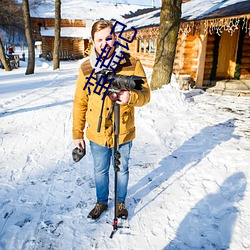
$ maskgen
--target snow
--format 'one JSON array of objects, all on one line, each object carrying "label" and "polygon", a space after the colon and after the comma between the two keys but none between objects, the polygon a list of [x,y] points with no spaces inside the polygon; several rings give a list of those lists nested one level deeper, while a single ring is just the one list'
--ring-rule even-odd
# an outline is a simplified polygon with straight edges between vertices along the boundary
[{"label": "snow", "polygon": [[[121,4],[133,4],[140,5],[149,6],[153,7],[151,6],[159,7],[161,6],[161,2],[163,1],[160,0],[109,0],[109,2]],[[103,2],[107,2],[107,0],[99,0],[97,1],[101,3]]]},{"label": "snow", "polygon": [[[227,7],[234,4],[249,1],[247,0],[230,0],[226,1],[222,0],[192,0],[185,3],[182,3],[182,12],[181,19],[185,20],[186,21],[190,21],[199,19],[203,19],[214,11],[217,10]],[[123,21],[128,25],[128,28],[134,27],[136,28],[140,28],[150,26],[158,26],[160,23],[160,15],[161,9],[159,8],[154,9],[149,11],[151,12],[138,16],[132,17]],[[249,13],[249,10],[244,10],[246,12],[243,13]],[[239,10],[239,11],[243,11],[243,10]]]},{"label": "snow", "polygon": [[[81,20],[96,20],[102,18],[110,20],[113,19],[121,19],[121,16],[133,12],[137,11],[138,9],[149,8],[152,6],[135,4],[129,4],[123,3],[119,4],[108,2],[109,1],[99,3],[98,1],[88,0],[83,1],[81,0],[75,0],[71,1],[67,0],[61,0],[61,15],[62,19]],[[55,4],[51,1],[46,0],[44,4],[35,9],[31,9],[30,12],[32,17],[49,18],[54,18],[55,14],[54,12]]]},{"label": "snow", "polygon": [[[250,158],[250,99],[209,94],[199,90],[180,91],[174,78],[169,85],[151,92],[151,102],[144,107],[136,108],[136,120],[137,136],[133,143],[130,165],[130,177],[126,204],[129,212],[128,224],[129,228],[119,228],[113,239],[109,238],[114,217],[113,171],[111,167],[110,199],[108,211],[96,222],[90,222],[85,218],[95,203],[95,193],[91,152],[87,142],[87,155],[78,163],[73,162],[71,153],[74,146],[71,138],[72,104],[78,70],[82,61],[71,61],[61,62],[61,69],[53,71],[52,63],[37,57],[36,62],[35,74],[25,76],[26,63],[21,61],[21,67],[10,72],[0,70],[0,219],[0,249],[6,250],[19,249],[127,249],[160,249],[250,249],[250,212],[249,208]],[[149,82],[152,70],[145,68]]]},{"label": "snow", "polygon": [[208,14],[213,12],[213,11],[227,7],[238,3],[250,1],[248,0],[207,0],[203,1],[197,0],[191,0],[191,1],[184,4],[182,4],[182,18],[186,19],[187,20],[201,19]]},{"label": "snow", "polygon": [[158,26],[160,23],[160,9],[156,9],[148,13],[138,16],[133,17],[128,19],[124,21],[128,27],[129,28],[133,27],[137,29],[138,28],[140,28],[150,26]]},{"label": "snow", "polygon": [[[74,0],[70,1],[66,0],[62,0],[61,13],[63,19],[80,20],[96,20],[102,18],[110,20],[113,19],[124,22],[123,15],[132,13],[140,9],[144,9],[152,7],[152,1],[144,1],[140,0],[134,1],[125,0],[115,1],[116,0],[110,1],[105,0],[101,1],[85,0],[83,5],[83,0]],[[210,14],[214,11],[236,4],[246,2],[249,0],[202,0],[191,0],[185,3],[182,3],[182,19],[188,21],[205,18],[205,16]],[[132,27],[138,28],[155,25],[159,25],[160,21],[160,13],[161,1],[154,1],[153,6],[157,8],[148,13],[125,20],[129,27],[134,26]],[[31,16],[33,17],[54,18],[54,2],[49,1],[35,9],[31,9]],[[43,32],[49,32],[48,30]],[[247,11],[243,13],[247,13]]]},{"label": "snow", "polygon": [[[89,27],[83,28],[85,27],[61,27],[60,31],[61,31],[60,37],[76,37],[84,39],[88,39],[90,36],[91,28]],[[55,28],[45,28],[47,29],[41,28],[41,35],[44,36],[51,36],[53,37],[55,32]]]}]

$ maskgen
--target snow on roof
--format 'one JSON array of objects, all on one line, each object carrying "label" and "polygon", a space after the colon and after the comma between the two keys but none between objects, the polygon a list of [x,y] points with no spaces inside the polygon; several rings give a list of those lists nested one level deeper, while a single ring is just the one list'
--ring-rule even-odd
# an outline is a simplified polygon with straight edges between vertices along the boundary
[{"label": "snow on roof", "polygon": [[[198,0],[190,0],[192,1],[182,4],[182,19],[188,21],[206,19],[218,17],[230,16],[243,14],[250,13],[250,1],[248,0],[202,0],[204,1]],[[222,10],[229,9],[234,10],[227,14],[227,11],[223,12]],[[216,12],[221,14],[219,15],[214,15],[214,16],[211,14]]]},{"label": "snow on roof", "polygon": [[[161,6],[161,0],[108,0],[109,2],[116,3],[130,4],[134,4],[146,6],[146,5],[149,6],[157,6],[157,7]],[[107,0],[98,0],[98,2],[107,2]]]},{"label": "snow on roof", "polygon": [[128,27],[129,28],[133,26],[134,28],[138,28],[152,26],[159,25],[160,21],[160,8],[156,8],[155,10],[151,9],[151,12],[146,13],[141,15],[134,16],[133,18],[129,18],[124,21],[124,25],[125,23]]},{"label": "snow on roof", "polygon": [[[134,12],[139,9],[146,8],[150,8],[150,6],[146,6],[127,4],[118,4],[107,2],[103,2],[99,3],[95,1],[91,0],[84,0],[86,1],[78,0],[61,0],[62,4],[61,5],[61,19],[82,20],[94,20],[103,18],[104,19],[116,19],[121,20],[123,15],[128,14]],[[52,1],[47,1],[46,3],[41,5],[36,9],[30,9],[31,17],[50,18],[54,18],[55,16],[54,9],[55,11],[55,5]]]},{"label": "snow on roof", "polygon": [[[62,27],[61,30],[61,37],[76,37],[84,39],[89,39],[90,37],[91,32],[91,28],[87,27],[88,28],[78,27]],[[41,32],[40,30],[42,36],[49,36],[53,37],[54,35],[54,28],[45,28],[47,29],[41,28]]]},{"label": "snow on roof", "polygon": [[[115,19],[127,25],[127,29],[132,28],[130,27],[139,28],[152,26],[156,26],[160,24],[160,14],[161,8],[153,8],[149,6],[134,5],[128,4],[118,4],[107,2],[98,2],[91,0],[81,1],[83,0],[62,0],[61,11],[61,16],[63,19],[80,20],[95,20],[103,18],[104,19]],[[250,0],[192,0],[182,4],[182,15],[181,17],[182,21],[190,21],[220,17],[238,15],[250,13]],[[31,10],[31,17],[54,18],[54,3],[47,1],[48,2],[40,6],[35,10]],[[61,28],[61,36],[74,37],[80,37],[87,39],[91,31],[80,28]],[[55,30],[51,28],[46,30],[41,31],[43,36],[53,36]]]},{"label": "snow on roof", "polygon": [[[209,19],[221,17],[239,15],[246,14],[250,14],[250,0],[192,0],[182,4],[182,15],[181,17],[182,21],[191,21],[205,19]],[[138,11],[138,16],[133,13],[130,15],[126,15],[126,20],[124,23],[128,24],[128,29],[133,26],[135,28],[139,28],[153,26],[160,24],[160,14],[161,8],[150,8],[147,13],[140,14],[140,11]]]}]

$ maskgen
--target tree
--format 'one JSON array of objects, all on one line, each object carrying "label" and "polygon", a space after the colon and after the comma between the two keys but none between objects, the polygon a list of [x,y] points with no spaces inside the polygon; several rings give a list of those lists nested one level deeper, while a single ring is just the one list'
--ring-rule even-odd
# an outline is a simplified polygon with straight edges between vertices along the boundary
[{"label": "tree", "polygon": [[1,19],[0,25],[0,29],[4,30],[6,33],[5,41],[9,43],[14,42],[14,38],[16,34],[20,35],[22,33],[23,29],[23,18],[21,4],[16,0],[0,0],[0,21]]},{"label": "tree", "polygon": [[60,35],[61,17],[61,0],[55,0],[55,26],[54,41],[53,58],[53,70],[60,68],[59,48],[60,46]]},{"label": "tree", "polygon": [[22,0],[22,5],[24,21],[25,30],[25,34],[28,47],[28,63],[25,75],[33,74],[34,73],[35,63],[35,56],[34,43],[32,35],[31,23],[30,18],[29,1],[27,0]]},{"label": "tree", "polygon": [[6,59],[5,51],[4,50],[4,45],[3,47],[1,36],[0,38],[0,60],[2,65],[6,71],[10,71],[11,69]]},{"label": "tree", "polygon": [[156,54],[153,70],[152,76],[152,80],[150,85],[152,90],[159,88],[164,84],[170,83],[174,60],[179,28],[181,13],[181,6],[182,0],[162,0],[162,4],[160,16],[160,26],[159,35]]},{"label": "tree", "polygon": [[2,30],[1,34],[0,35],[0,59],[2,66],[6,69],[4,70],[9,71],[11,70],[10,66],[7,61],[4,47],[4,43],[14,43],[14,38],[16,34],[22,34],[23,27],[22,24],[23,24],[22,13],[21,5],[15,0],[0,0],[0,31]]}]

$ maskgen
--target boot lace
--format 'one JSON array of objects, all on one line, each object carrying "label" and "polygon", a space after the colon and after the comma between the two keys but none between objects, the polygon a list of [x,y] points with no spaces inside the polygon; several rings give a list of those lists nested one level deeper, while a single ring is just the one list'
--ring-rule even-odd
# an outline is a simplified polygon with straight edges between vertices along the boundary
[{"label": "boot lace", "polygon": [[94,214],[96,215],[100,214],[101,210],[101,204],[97,203],[94,209]]},{"label": "boot lace", "polygon": [[126,209],[125,204],[121,202],[122,203],[118,203],[118,210],[121,210]]}]

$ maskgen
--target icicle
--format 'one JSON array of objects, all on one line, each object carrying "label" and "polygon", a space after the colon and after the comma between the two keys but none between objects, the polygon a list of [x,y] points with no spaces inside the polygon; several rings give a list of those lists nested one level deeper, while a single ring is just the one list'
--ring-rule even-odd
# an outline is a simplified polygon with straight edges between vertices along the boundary
[{"label": "icicle", "polygon": [[205,36],[208,34],[213,34],[213,32],[217,32],[215,33],[220,36],[221,35],[223,31],[225,31],[229,32],[231,36],[233,35],[235,31],[239,29],[240,20],[243,19],[243,24],[242,29],[245,29],[245,31],[249,36],[250,34],[250,25],[249,18],[246,16],[240,16],[242,17],[221,18],[206,20],[205,20],[198,22],[189,22],[181,23],[180,25],[179,34],[185,33],[183,34],[187,35],[191,32],[197,32],[199,33],[203,31],[203,32]]}]

